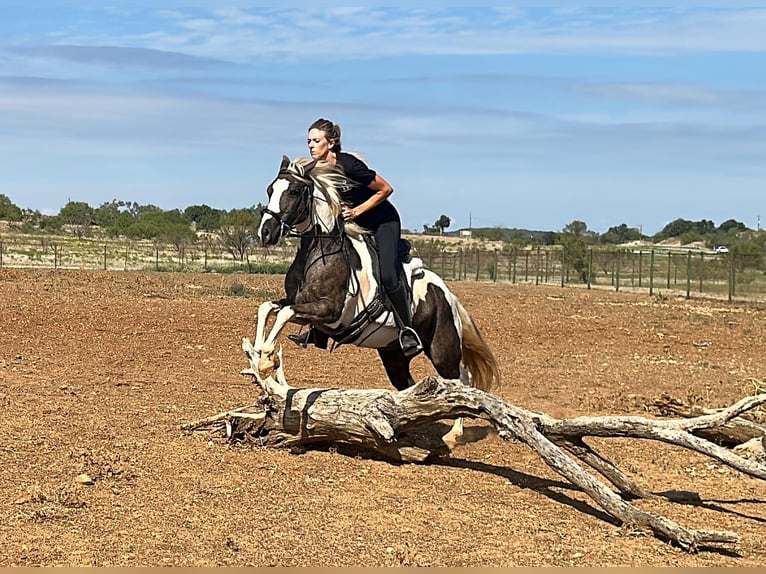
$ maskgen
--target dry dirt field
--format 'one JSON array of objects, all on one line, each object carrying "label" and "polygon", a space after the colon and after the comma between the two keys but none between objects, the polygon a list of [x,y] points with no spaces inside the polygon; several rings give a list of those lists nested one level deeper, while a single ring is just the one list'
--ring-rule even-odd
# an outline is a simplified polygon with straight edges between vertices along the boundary
[{"label": "dry dirt field", "polygon": [[[228,446],[223,440],[180,431],[180,424],[254,401],[257,389],[238,372],[247,365],[240,348],[242,336],[253,336],[253,317],[260,300],[280,293],[282,277],[202,274],[156,274],[3,270],[0,279],[0,565],[191,566],[297,565],[750,566],[766,564],[766,484],[688,452],[654,443],[618,439],[597,443],[600,449],[650,490],[698,492],[702,502],[639,501],[636,505],[662,513],[692,528],[737,530],[742,541],[732,550],[706,549],[693,555],[644,533],[613,524],[588,497],[571,487],[522,443],[506,443],[494,436],[456,449],[451,456],[425,464],[400,465],[328,449],[302,452]],[[517,405],[561,417],[582,414],[648,414],[646,407],[663,392],[715,408],[748,395],[766,375],[766,307],[546,286],[453,282],[452,287],[476,319],[501,363],[505,382],[495,393]],[[284,353],[288,378],[294,386],[388,387],[376,353],[344,346],[333,352],[298,348],[286,341]],[[418,380],[432,371],[421,356],[414,363]],[[84,472],[93,484],[76,482]],[[250,295],[236,294],[238,281]]]}]

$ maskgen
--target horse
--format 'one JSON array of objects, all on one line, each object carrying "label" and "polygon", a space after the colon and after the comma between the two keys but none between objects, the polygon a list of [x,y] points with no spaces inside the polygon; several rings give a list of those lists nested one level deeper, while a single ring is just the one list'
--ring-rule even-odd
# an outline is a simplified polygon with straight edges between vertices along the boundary
[{"label": "horse", "polygon": [[[416,384],[409,369],[412,357],[407,358],[398,343],[398,329],[378,279],[377,257],[370,233],[355,224],[343,221],[340,216],[342,207],[341,192],[347,181],[340,169],[319,161],[301,157],[293,161],[284,155],[278,173],[267,189],[268,203],[264,209],[257,234],[263,246],[275,245],[283,234],[297,236],[300,242],[297,254],[285,277],[285,298],[275,301],[265,301],[258,309],[254,350],[259,354],[258,369],[263,376],[280,367],[281,353],[275,353],[276,341],[287,323],[310,324],[317,330],[333,338],[336,344],[349,344],[377,350],[391,384],[399,391]],[[403,275],[411,294],[413,327],[420,337],[425,355],[442,378],[458,380],[486,391],[500,382],[500,370],[493,354],[472,317],[439,276],[423,266],[419,258],[409,257],[405,249],[400,251]],[[458,419],[452,429],[442,440],[453,447],[463,433],[462,419]],[[277,313],[273,327],[266,337],[266,326],[271,313]]]}]

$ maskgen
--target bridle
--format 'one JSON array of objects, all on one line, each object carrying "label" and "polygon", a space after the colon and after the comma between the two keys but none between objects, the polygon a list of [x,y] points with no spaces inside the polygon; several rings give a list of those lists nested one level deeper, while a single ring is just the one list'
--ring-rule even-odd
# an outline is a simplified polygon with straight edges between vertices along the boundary
[{"label": "bridle", "polygon": [[280,225],[280,232],[284,236],[320,238],[325,237],[338,238],[343,234],[341,225],[336,225],[337,233],[319,233],[311,231],[313,226],[308,225],[305,231],[296,230],[296,225],[303,221],[309,220],[314,212],[314,205],[315,197],[313,191],[314,184],[310,180],[305,179],[286,169],[281,169],[277,177],[284,176],[301,182],[305,185],[300,192],[300,199],[285,213],[280,214],[271,210],[266,205],[262,210],[262,214],[270,214]]}]

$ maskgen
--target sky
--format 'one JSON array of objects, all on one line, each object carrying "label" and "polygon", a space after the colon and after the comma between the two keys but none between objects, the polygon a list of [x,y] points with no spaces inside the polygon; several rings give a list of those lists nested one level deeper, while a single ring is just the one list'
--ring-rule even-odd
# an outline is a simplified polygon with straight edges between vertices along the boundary
[{"label": "sky", "polygon": [[674,219],[738,220],[757,230],[766,211],[766,7],[707,7],[651,8],[627,5],[596,8],[416,6],[364,7],[284,5],[270,8],[243,0],[134,2],[50,0],[0,0],[0,191],[19,206],[55,215],[69,201],[83,201],[94,207],[116,199],[172,209],[203,204],[225,211],[266,202],[265,189],[276,175],[282,156],[307,157],[306,128],[321,116],[341,125],[344,150],[357,152],[395,188],[392,197],[406,229],[421,231],[444,214],[452,219],[451,229],[495,226],[558,231],[576,219],[600,234],[621,223],[653,235]]}]

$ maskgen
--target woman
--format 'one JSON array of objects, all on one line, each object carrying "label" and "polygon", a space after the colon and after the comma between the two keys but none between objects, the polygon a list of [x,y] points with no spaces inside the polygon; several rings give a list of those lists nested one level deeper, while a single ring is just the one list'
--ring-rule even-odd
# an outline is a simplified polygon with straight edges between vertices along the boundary
[{"label": "woman", "polygon": [[[405,284],[400,281],[400,263],[398,257],[398,249],[401,232],[401,224],[398,212],[388,200],[394,189],[387,181],[354,155],[342,152],[340,126],[328,120],[320,118],[309,127],[307,142],[311,158],[341,167],[348,181],[346,189],[342,191],[343,208],[342,215],[344,221],[353,222],[373,232],[378,250],[382,285],[390,302],[399,331],[399,342],[406,357],[413,357],[423,350],[422,343],[412,327],[411,307]],[[290,339],[302,346],[312,342],[313,329],[309,329],[304,335],[291,335]]]}]

